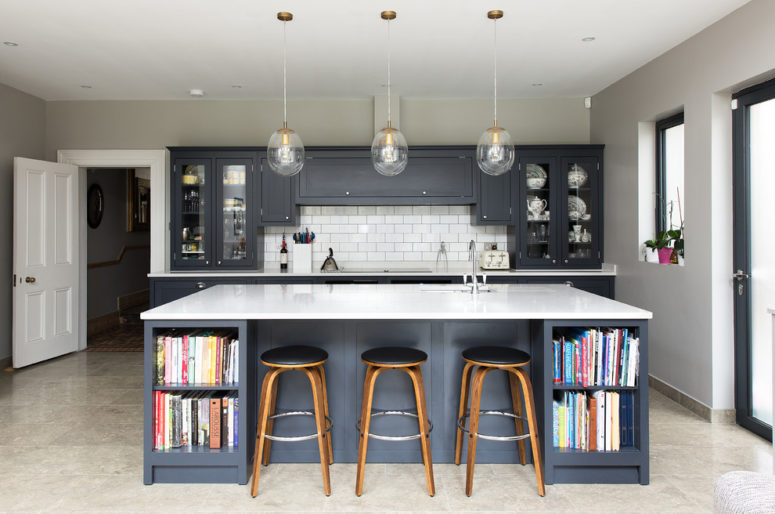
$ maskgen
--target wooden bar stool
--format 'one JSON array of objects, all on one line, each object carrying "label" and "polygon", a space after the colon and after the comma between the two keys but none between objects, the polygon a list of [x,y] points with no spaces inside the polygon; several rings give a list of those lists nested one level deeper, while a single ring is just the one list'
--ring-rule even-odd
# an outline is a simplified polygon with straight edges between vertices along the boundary
[{"label": "wooden bar stool", "polygon": [[[524,438],[530,437],[539,495],[544,497],[545,491],[543,468],[532,387],[529,377],[523,367],[530,363],[530,356],[525,352],[510,347],[482,346],[467,349],[461,353],[465,363],[462,380],[455,453],[455,464],[460,464],[462,451],[463,432],[468,432],[468,443],[466,481],[466,495],[470,496],[472,492],[477,438],[499,441],[518,441],[518,451],[521,464],[526,464]],[[513,413],[489,410],[484,411],[480,410],[483,380],[486,374],[497,369],[508,372],[512,401]],[[480,415],[499,415],[515,418],[516,436],[500,436],[486,435],[478,433]],[[524,435],[522,407],[522,396],[524,396],[529,432]],[[470,414],[466,410],[469,399],[469,392],[471,397]],[[471,378],[473,372],[473,391],[471,391]],[[466,429],[466,418],[470,419]]]},{"label": "wooden bar stool", "polygon": [[[402,441],[420,439],[429,496],[435,496],[435,490],[429,434],[433,427],[428,419],[423,381],[419,366],[427,360],[427,354],[420,350],[403,347],[381,347],[366,351],[361,356],[361,360],[368,365],[365,376],[361,418],[357,425],[360,435],[356,482],[356,495],[360,496],[363,491],[364,474],[368,442],[368,438],[390,441]],[[413,383],[417,409],[417,414],[399,411],[381,411],[372,413],[372,406],[374,387],[377,377],[384,371],[389,369],[399,369],[405,371],[410,377]],[[400,415],[418,418],[419,434],[404,436],[388,436],[369,433],[371,417],[381,415]]]},{"label": "wooden bar stool", "polygon": [[[271,451],[271,441],[297,442],[317,438],[318,442],[325,495],[331,495],[329,465],[333,463],[333,458],[331,434],[332,423],[329,414],[325,376],[323,363],[327,361],[328,355],[326,351],[314,347],[297,345],[277,348],[266,351],[260,357],[261,362],[270,368],[267,372],[263,381],[260,399],[259,415],[253,466],[253,473],[251,485],[251,496],[256,497],[258,490],[258,482],[260,469],[259,462],[263,460],[263,465],[268,465]],[[297,370],[306,374],[310,380],[314,404],[314,412],[306,411],[296,411],[275,413],[278,378],[280,374],[289,370]],[[273,435],[273,420],[281,416],[314,416],[317,432],[309,435],[294,437],[285,437]]]}]

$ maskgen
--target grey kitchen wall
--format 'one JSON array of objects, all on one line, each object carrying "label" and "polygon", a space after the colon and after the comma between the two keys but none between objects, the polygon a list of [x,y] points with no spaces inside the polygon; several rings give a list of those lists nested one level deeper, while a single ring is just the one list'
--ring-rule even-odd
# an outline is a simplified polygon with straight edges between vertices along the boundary
[{"label": "grey kitchen wall", "polygon": [[0,245],[0,269],[6,278],[0,281],[0,326],[2,330],[0,337],[0,363],[11,356],[12,326],[11,320],[12,312],[12,290],[10,278],[13,272],[12,238],[13,234],[13,156],[41,159],[45,156],[45,101],[0,83],[0,218],[2,238],[5,242]]},{"label": "grey kitchen wall", "polygon": [[[606,259],[618,265],[617,299],[654,311],[654,321],[650,323],[649,364],[650,373],[713,409],[733,409],[733,363],[732,216],[732,189],[731,92],[775,74],[775,32],[771,29],[775,14],[775,2],[768,0],[753,1],[594,96],[591,117],[591,143],[605,143]],[[653,172],[653,121],[683,109],[685,113],[685,181],[686,259],[684,267],[639,263],[639,211],[648,213],[653,207],[653,181],[642,179]]]},{"label": "grey kitchen wall", "polygon": [[[281,126],[282,106],[280,100],[212,101],[202,99],[175,101],[55,101],[46,103],[46,156],[55,160],[57,149],[156,149],[177,145],[265,145],[274,130]],[[410,145],[475,144],[483,131],[492,124],[492,107],[490,99],[401,99],[401,128]],[[499,124],[507,128],[517,143],[589,143],[589,111],[583,107],[583,98],[557,98],[553,99],[499,99]],[[288,125],[300,134],[305,145],[370,145],[374,132],[374,99],[290,99],[288,105]]]},{"label": "grey kitchen wall", "polygon": [[150,269],[150,231],[127,232],[127,169],[89,169],[87,173],[87,188],[97,182],[103,191],[105,203],[102,221],[96,229],[87,228],[87,259],[88,264],[116,260],[124,246],[145,246],[147,248],[128,250],[119,264],[87,270],[87,317],[92,318],[117,311],[116,297],[148,288],[147,274]]}]

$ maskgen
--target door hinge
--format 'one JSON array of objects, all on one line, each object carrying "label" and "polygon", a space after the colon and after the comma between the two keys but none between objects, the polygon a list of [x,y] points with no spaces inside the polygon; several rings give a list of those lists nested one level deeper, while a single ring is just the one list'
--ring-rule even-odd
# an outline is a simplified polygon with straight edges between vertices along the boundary
[{"label": "door hinge", "polygon": [[177,256],[176,252],[173,252],[173,261],[177,260]]},{"label": "door hinge", "polygon": [[518,170],[521,170],[521,162],[519,162],[518,165]]},{"label": "door hinge", "polygon": [[513,208],[509,207],[509,215],[512,215],[512,209]]},{"label": "door hinge", "polygon": [[16,274],[13,274],[13,287],[16,287]]},{"label": "door hinge", "polygon": [[263,208],[260,208],[260,215],[263,215]]},{"label": "door hinge", "polygon": [[598,251],[598,259],[602,258],[601,257],[601,251]]},{"label": "door hinge", "polygon": [[522,259],[522,253],[520,250],[519,255],[520,259]]},{"label": "door hinge", "polygon": [[600,164],[598,163],[600,162],[596,163],[596,169],[599,170],[600,168]]}]

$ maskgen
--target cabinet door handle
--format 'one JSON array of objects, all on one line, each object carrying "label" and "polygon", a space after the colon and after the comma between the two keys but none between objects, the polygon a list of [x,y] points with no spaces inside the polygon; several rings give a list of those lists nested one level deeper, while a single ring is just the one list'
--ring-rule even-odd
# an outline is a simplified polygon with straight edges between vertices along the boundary
[{"label": "cabinet door handle", "polygon": [[565,259],[564,262],[566,264],[569,262],[568,259]]},{"label": "cabinet door handle", "polygon": [[556,264],[556,259],[553,259],[552,262],[554,264]]},{"label": "cabinet door handle", "polygon": [[346,190],[345,195],[349,196],[351,194],[349,193],[351,192],[347,191]]},{"label": "cabinet door handle", "polygon": [[218,260],[220,261],[217,261],[217,264],[220,265],[222,264],[222,261]]},{"label": "cabinet door handle", "polygon": [[569,287],[574,287],[574,283],[571,281],[565,281],[565,285]]},{"label": "cabinet door handle", "polygon": [[288,220],[289,220],[289,216],[285,216],[285,219]]},{"label": "cabinet door handle", "polygon": [[424,195],[427,195],[427,191],[422,191],[423,196]]},{"label": "cabinet door handle", "polygon": [[483,215],[483,219],[487,219],[487,215]]}]

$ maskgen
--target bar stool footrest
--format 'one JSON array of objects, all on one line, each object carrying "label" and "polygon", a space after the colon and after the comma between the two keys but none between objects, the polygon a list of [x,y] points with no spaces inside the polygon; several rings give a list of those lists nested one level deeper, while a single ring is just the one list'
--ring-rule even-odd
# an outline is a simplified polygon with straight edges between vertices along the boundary
[{"label": "bar stool footrest", "polygon": [[[523,440],[530,437],[529,432],[528,434],[509,436],[499,436],[476,433],[471,433],[470,435],[481,439],[506,442]],[[524,421],[526,419],[511,412],[492,410],[480,410],[478,415],[495,415],[517,419]],[[465,419],[469,417],[471,413],[468,413],[458,419],[458,427],[465,432],[470,433],[468,428],[466,426]]]},{"label": "bar stool footrest", "polygon": [[[389,441],[406,441],[418,439],[422,438],[422,434],[416,434],[404,436],[388,436],[371,433],[367,433],[367,437],[375,439]],[[389,415],[396,415],[412,417],[417,419],[418,415],[414,413],[403,411],[390,410],[388,411],[379,411],[371,413],[371,417],[375,417]],[[356,427],[359,433],[361,432],[361,422],[360,418],[356,424]],[[428,420],[429,427],[428,432],[429,434],[433,429],[432,421]]]},{"label": "bar stool footrest", "polygon": [[[265,434],[265,438],[273,441],[290,442],[297,442],[314,439],[318,437],[319,433],[318,432],[308,435],[291,437],[289,436],[281,436]],[[292,411],[275,414],[266,419],[273,419],[294,416],[309,416],[313,417],[316,415],[311,411]],[[324,432],[330,432],[332,428],[332,421],[329,416],[325,416],[327,426]]]}]

